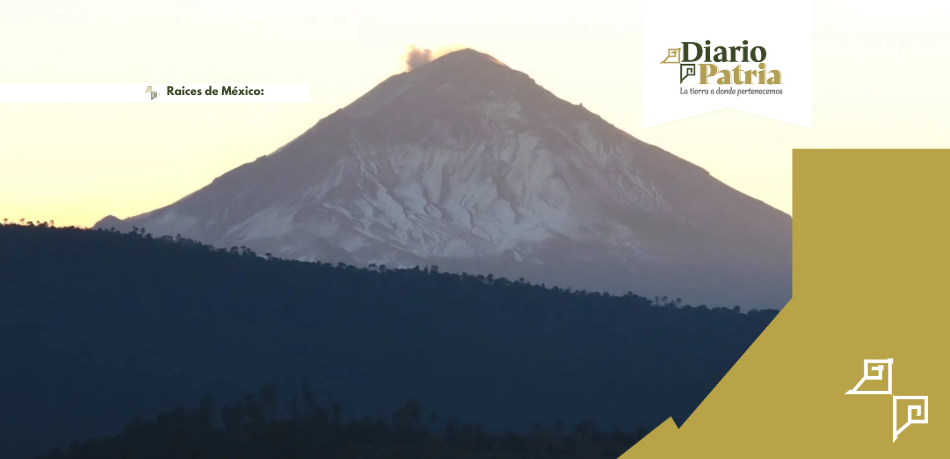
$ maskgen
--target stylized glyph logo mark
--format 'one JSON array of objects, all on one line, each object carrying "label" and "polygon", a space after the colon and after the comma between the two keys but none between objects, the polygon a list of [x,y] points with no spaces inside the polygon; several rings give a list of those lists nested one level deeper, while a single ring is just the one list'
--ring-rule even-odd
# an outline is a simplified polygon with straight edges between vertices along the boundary
[{"label": "stylized glyph logo mark", "polygon": [[[846,394],[892,394],[892,371],[893,359],[864,359],[864,376],[853,389],[846,392]],[[883,380],[883,375],[885,371],[886,364],[887,382],[887,391],[860,391],[859,388],[867,381],[879,381]],[[874,371],[876,374],[869,374]]]},{"label": "stylized glyph logo mark", "polygon": [[660,64],[680,64],[680,84],[689,76],[695,75],[695,64],[685,64],[681,63],[682,48],[668,48],[668,55]]},{"label": "stylized glyph logo mark", "polygon": [[695,68],[695,64],[681,64],[680,69],[680,79],[681,77],[680,83],[682,84],[685,79],[690,76],[694,76],[696,71]]},{"label": "stylized glyph logo mark", "polygon": [[145,92],[148,93],[150,93],[151,97],[150,101],[151,100],[153,100],[158,96],[157,91],[153,91],[152,88],[152,86],[148,86]]},{"label": "stylized glyph logo mark", "polygon": [[[896,441],[899,434],[912,424],[928,424],[929,405],[927,396],[892,396],[892,422],[893,431],[892,443]],[[864,359],[864,376],[853,389],[847,391],[846,395],[866,394],[879,395],[892,395],[892,377],[893,359]],[[922,404],[911,404],[907,406],[907,421],[898,429],[898,408],[900,400],[922,401]],[[885,371],[887,375],[887,390],[858,390],[868,381],[883,381]]]},{"label": "stylized glyph logo mark", "polygon": [[[928,424],[929,405],[927,396],[894,396],[892,413],[893,417],[893,438],[892,443],[895,442],[899,434],[912,424]],[[923,407],[920,405],[907,405],[907,421],[898,429],[897,424],[898,400],[910,400],[923,401]],[[914,417],[923,417],[923,419],[914,419]]]},{"label": "stylized glyph logo mark", "polygon": [[660,64],[677,64],[681,62],[681,58],[680,54],[681,50],[680,48],[668,48],[668,56]]}]

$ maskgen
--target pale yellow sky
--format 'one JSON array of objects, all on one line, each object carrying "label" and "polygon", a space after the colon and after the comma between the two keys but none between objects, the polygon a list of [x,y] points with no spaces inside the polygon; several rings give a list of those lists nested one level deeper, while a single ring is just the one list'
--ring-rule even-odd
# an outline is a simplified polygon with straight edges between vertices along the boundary
[{"label": "pale yellow sky", "polygon": [[138,6],[124,0],[40,0],[4,6],[0,21],[0,83],[135,83],[139,82],[308,83],[313,87],[310,104],[0,104],[0,218],[56,221],[58,225],[88,226],[107,214],[126,217],[164,206],[205,185],[228,170],[276,149],[327,115],[349,103],[392,74],[402,72],[402,57],[410,45],[437,48],[460,45],[478,49],[533,77],[540,84],[568,101],[579,103],[638,138],[660,146],[704,168],[728,184],[791,214],[792,210],[792,148],[947,148],[950,144],[950,86],[943,81],[950,71],[949,5],[935,1],[815,1],[815,127],[810,129],[726,109],[646,129],[640,128],[640,2],[622,1],[408,0],[403,2],[373,1],[171,1]]}]

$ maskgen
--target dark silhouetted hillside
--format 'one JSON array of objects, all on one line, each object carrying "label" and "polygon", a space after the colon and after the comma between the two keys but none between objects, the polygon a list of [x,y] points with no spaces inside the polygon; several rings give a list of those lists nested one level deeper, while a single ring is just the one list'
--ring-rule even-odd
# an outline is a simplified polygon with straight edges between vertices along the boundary
[{"label": "dark silhouetted hillside", "polygon": [[279,459],[398,459],[509,458],[566,459],[571,458],[616,459],[648,432],[642,428],[633,433],[616,430],[609,432],[600,430],[592,422],[581,422],[569,430],[559,425],[535,426],[527,432],[488,433],[479,425],[443,418],[436,412],[425,412],[418,402],[410,401],[387,417],[345,420],[343,407],[336,404],[325,407],[317,406],[307,390],[287,402],[289,416],[276,415],[283,403],[278,399],[276,386],[265,386],[258,394],[250,395],[235,405],[217,409],[213,398],[206,397],[193,409],[179,408],[161,413],[151,422],[138,418],[127,423],[119,435],[76,442],[68,448],[57,450],[36,459],[256,459],[260,458]]},{"label": "dark silhouetted hillside", "polygon": [[267,382],[290,388],[310,383],[317,404],[341,403],[353,419],[386,416],[409,399],[492,432],[527,431],[534,423],[590,421],[607,429],[652,428],[671,416],[681,424],[775,316],[774,310],[739,313],[738,308],[677,307],[674,301],[549,288],[508,279],[443,273],[434,268],[394,270],[381,266],[368,269],[275,259],[236,247],[216,250],[189,240],[155,239],[147,234],[5,225],[0,226],[0,356],[5,369],[0,382],[0,451],[15,459],[85,438],[116,434],[128,419],[191,403],[206,394],[229,405]]}]

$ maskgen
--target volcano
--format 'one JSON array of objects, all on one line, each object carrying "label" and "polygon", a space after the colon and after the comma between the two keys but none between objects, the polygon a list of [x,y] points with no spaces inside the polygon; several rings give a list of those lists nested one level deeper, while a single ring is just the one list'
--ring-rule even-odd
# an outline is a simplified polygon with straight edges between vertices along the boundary
[{"label": "volcano", "polygon": [[720,182],[703,169],[657,147],[634,138],[583,107],[558,98],[526,75],[483,53],[468,49],[447,54],[409,72],[392,76],[349,105],[333,113],[278,150],[224,174],[205,187],[168,206],[123,220],[107,216],[96,227],[124,229],[138,225],[154,235],[179,235],[221,247],[243,246],[281,258],[395,268],[434,265],[443,271],[461,271],[593,291],[676,297],[695,304],[750,308],[781,308],[792,296],[792,217]]}]

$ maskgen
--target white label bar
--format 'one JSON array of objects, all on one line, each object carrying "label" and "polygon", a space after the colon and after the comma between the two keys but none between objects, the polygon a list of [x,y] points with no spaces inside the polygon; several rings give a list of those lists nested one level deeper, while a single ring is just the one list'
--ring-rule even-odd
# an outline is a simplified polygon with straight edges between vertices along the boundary
[{"label": "white label bar", "polygon": [[206,83],[204,84],[0,84],[0,103],[40,103],[44,102],[65,103],[85,103],[138,102],[157,103],[180,102],[192,103],[199,102],[310,102],[311,84],[250,84]]}]

